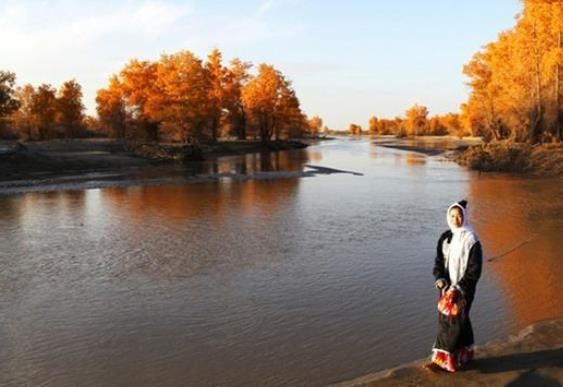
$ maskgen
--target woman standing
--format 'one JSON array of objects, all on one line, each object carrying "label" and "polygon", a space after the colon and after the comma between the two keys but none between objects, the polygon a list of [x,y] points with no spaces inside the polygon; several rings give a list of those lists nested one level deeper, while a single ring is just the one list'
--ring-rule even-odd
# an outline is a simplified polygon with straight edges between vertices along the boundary
[{"label": "woman standing", "polygon": [[447,211],[447,222],[450,229],[442,234],[438,241],[434,269],[435,285],[441,292],[442,296],[439,303],[438,334],[433,348],[432,363],[453,373],[473,358],[473,352],[474,336],[469,314],[482,268],[482,250],[481,245],[476,234],[468,222],[466,210],[467,202],[463,200],[451,205]]}]

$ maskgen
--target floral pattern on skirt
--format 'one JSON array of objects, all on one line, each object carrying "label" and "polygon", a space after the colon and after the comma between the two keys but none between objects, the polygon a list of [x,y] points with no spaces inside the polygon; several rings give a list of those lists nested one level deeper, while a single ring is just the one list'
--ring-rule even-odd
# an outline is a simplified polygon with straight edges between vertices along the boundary
[{"label": "floral pattern on skirt", "polygon": [[472,299],[467,300],[461,292],[455,291],[445,292],[438,302],[438,334],[433,349],[432,358],[432,362],[448,372],[455,372],[472,360],[474,356],[474,352],[473,348],[474,340],[473,331],[469,315]]},{"label": "floral pattern on skirt", "polygon": [[472,346],[470,347],[464,347],[452,353],[443,350],[435,349],[433,351],[432,358],[432,362],[440,367],[445,370],[451,372],[455,372],[461,368],[474,358],[474,351]]}]

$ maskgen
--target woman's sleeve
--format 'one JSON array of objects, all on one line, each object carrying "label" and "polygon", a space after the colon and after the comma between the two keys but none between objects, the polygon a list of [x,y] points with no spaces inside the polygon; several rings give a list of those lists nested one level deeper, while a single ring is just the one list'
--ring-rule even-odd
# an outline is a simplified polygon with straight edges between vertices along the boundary
[{"label": "woman's sleeve", "polygon": [[477,242],[471,249],[469,255],[468,264],[464,275],[458,284],[461,288],[463,292],[466,292],[475,289],[477,282],[480,277],[482,270],[482,248],[480,242]]},{"label": "woman's sleeve", "polygon": [[446,273],[446,269],[444,263],[444,258],[442,248],[442,244],[446,237],[446,233],[443,233],[439,239],[437,245],[435,261],[433,270],[433,274],[436,281],[442,279],[446,281],[448,277]]}]

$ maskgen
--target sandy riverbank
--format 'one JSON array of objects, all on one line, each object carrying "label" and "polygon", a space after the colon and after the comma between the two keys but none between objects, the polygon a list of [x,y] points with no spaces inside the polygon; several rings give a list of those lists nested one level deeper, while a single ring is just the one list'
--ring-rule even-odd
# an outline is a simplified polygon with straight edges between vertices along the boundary
[{"label": "sandy riverbank", "polygon": [[563,178],[563,145],[555,143],[551,144],[543,144],[531,145],[523,143],[515,143],[497,142],[472,146],[463,151],[457,152],[452,156],[455,161],[472,169],[484,172],[503,172],[520,174],[524,174],[529,176],[555,178]]},{"label": "sandy riverbank", "polygon": [[185,147],[178,145],[141,145],[133,148],[122,142],[109,139],[87,139],[85,140],[57,140],[22,144],[6,141],[0,143],[0,191],[7,188],[10,193],[15,187],[17,192],[25,191],[28,187],[32,191],[41,186],[47,186],[48,191],[57,186],[64,187],[69,184],[78,182],[82,184],[96,183],[101,186],[110,185],[119,185],[127,181],[132,175],[155,176],[159,182],[176,176],[166,176],[167,171],[173,171],[179,166],[197,163],[191,156],[200,161],[212,160],[220,156],[305,148],[307,143],[292,141],[282,141],[265,144],[258,141],[238,141],[222,142],[212,146],[201,147],[194,152],[192,147]]},{"label": "sandy riverbank", "polygon": [[541,144],[533,146],[528,144],[520,143],[515,144],[502,142],[484,144],[479,137],[468,137],[461,139],[451,136],[429,136],[410,138],[396,138],[383,136],[375,139],[373,143],[378,146],[420,153],[430,156],[443,155],[463,166],[482,172],[492,172],[511,173],[533,177],[558,178],[563,177],[563,146],[559,144]]},{"label": "sandy riverbank", "polygon": [[88,139],[86,140],[56,140],[41,142],[32,142],[24,144],[13,142],[0,142],[0,181],[19,179],[25,179],[48,175],[57,176],[69,173],[85,173],[124,169],[134,167],[143,167],[181,161],[193,161],[192,156],[199,161],[225,155],[233,155],[266,151],[272,151],[305,148],[307,144],[296,141],[274,141],[267,144],[257,141],[230,141],[196,148],[178,145],[164,144],[144,144],[133,147],[122,142],[109,139]]},{"label": "sandy riverbank", "polygon": [[198,161],[181,157],[183,153],[191,153],[192,149],[178,145],[143,145],[132,151],[122,143],[107,139],[37,142],[26,144],[22,146],[15,142],[0,142],[0,195],[42,191],[51,191],[147,185],[169,185],[189,183],[197,183],[229,179],[233,181],[286,179],[291,178],[313,177],[317,175],[342,173],[356,175],[361,173],[305,164],[302,170],[260,170],[220,172],[208,167],[214,163],[218,157],[285,150],[300,149],[308,146],[306,142],[292,141],[277,141],[266,144],[256,141],[231,141],[203,147],[197,153]]},{"label": "sandy riverbank", "polygon": [[460,139],[454,136],[430,136],[398,138],[393,136],[380,136],[373,139],[372,143],[382,147],[397,149],[421,153],[431,156],[442,154],[449,151],[455,151],[460,149],[464,149],[470,146],[479,144],[483,141],[478,137],[467,137]]},{"label": "sandy riverbank", "polygon": [[492,342],[476,348],[476,358],[467,368],[454,374],[438,371],[430,371],[423,366],[428,363],[428,359],[421,360],[392,369],[369,375],[334,385],[341,387],[360,386],[364,387],[371,386],[497,386],[561,386],[563,382],[563,319],[539,322],[524,329],[516,335],[504,340]]}]

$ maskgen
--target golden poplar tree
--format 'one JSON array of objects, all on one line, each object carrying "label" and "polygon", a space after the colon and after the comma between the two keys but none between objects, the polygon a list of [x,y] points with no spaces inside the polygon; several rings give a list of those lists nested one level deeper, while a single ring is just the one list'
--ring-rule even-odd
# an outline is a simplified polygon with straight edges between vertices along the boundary
[{"label": "golden poplar tree", "polygon": [[96,101],[97,105],[97,111],[101,126],[113,137],[120,138],[126,137],[127,122],[130,117],[126,107],[125,101],[123,97],[123,92],[122,87],[117,76],[113,75],[110,79],[109,85],[107,89],[101,89],[97,91]]},{"label": "golden poplar tree", "polygon": [[226,78],[224,85],[224,101],[228,116],[227,117],[229,124],[231,134],[235,135],[238,139],[242,140],[246,139],[247,117],[245,106],[242,97],[242,90],[250,78],[249,70],[253,66],[248,62],[244,62],[239,59],[233,59],[230,63],[227,69]]},{"label": "golden poplar tree", "polygon": [[4,120],[10,115],[18,109],[19,105],[18,101],[15,97],[15,80],[16,78],[15,73],[7,71],[0,71],[0,129],[4,124]]},{"label": "golden poplar tree", "polygon": [[359,125],[354,123],[350,123],[348,129],[348,131],[349,135],[354,136],[361,136],[362,134],[362,127]]},{"label": "golden poplar tree", "polygon": [[73,79],[64,83],[59,90],[57,98],[57,124],[61,126],[64,134],[67,137],[77,137],[83,126],[84,110],[84,106],[82,102],[82,97],[83,97],[81,85]]},{"label": "golden poplar tree", "polygon": [[313,136],[318,136],[320,132],[323,125],[323,121],[321,117],[317,116],[313,116],[313,117],[307,120],[309,130],[309,134]]},{"label": "golden poplar tree", "polygon": [[210,111],[210,133],[212,142],[217,142],[222,115],[226,109],[226,84],[228,80],[228,72],[222,63],[222,53],[217,49],[213,49],[209,55],[205,64],[205,69],[210,82],[208,100]]},{"label": "golden poplar tree", "polygon": [[250,125],[257,131],[262,141],[267,142],[275,135],[276,139],[280,138],[282,134],[287,135],[289,130],[303,125],[304,117],[299,106],[299,102],[289,81],[277,70],[272,65],[262,64],[258,68],[258,74],[249,80],[242,90],[242,98]]},{"label": "golden poplar tree", "polygon": [[126,105],[135,121],[131,129],[133,137],[140,138],[145,138],[150,141],[158,140],[160,133],[159,110],[162,103],[163,95],[159,89],[157,82],[157,72],[158,64],[150,61],[140,61],[134,58],[120,72],[119,77],[120,89]]},{"label": "golden poplar tree", "polygon": [[462,121],[475,133],[484,134],[487,139],[535,142],[561,138],[561,100],[560,73],[563,56],[561,39],[563,4],[558,0],[523,0],[523,12],[518,17],[514,28],[500,33],[497,40],[486,45],[483,50],[475,54],[471,60],[464,68],[464,72],[469,78],[471,93],[468,101],[462,105]]},{"label": "golden poplar tree", "polygon": [[369,120],[368,125],[368,131],[370,135],[375,135],[380,134],[381,130],[380,124],[380,120],[375,116],[371,116]]},{"label": "golden poplar tree", "polygon": [[211,80],[201,60],[189,51],[182,51],[172,55],[163,55],[158,64],[157,87],[162,95],[154,98],[159,102],[154,105],[156,109],[154,116],[166,127],[178,133],[182,141],[186,143],[197,143],[210,141],[212,137],[210,124],[216,111],[216,103],[209,98],[212,86]]},{"label": "golden poplar tree", "polygon": [[40,140],[44,140],[55,137],[57,134],[55,130],[57,110],[57,105],[56,90],[49,84],[41,84],[36,90],[32,97],[31,106],[31,111],[35,118],[35,122],[37,126],[38,133],[38,137]]},{"label": "golden poplar tree", "polygon": [[34,87],[30,84],[27,84],[16,89],[16,97],[19,102],[19,109],[13,113],[11,119],[18,133],[18,137],[24,140],[32,140],[37,138],[36,128],[37,129],[36,120],[32,110],[33,98],[35,91]]},{"label": "golden poplar tree", "polygon": [[409,108],[406,112],[405,128],[408,135],[412,135],[416,136],[425,134],[427,123],[428,109],[424,106],[416,104]]}]

